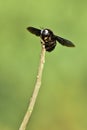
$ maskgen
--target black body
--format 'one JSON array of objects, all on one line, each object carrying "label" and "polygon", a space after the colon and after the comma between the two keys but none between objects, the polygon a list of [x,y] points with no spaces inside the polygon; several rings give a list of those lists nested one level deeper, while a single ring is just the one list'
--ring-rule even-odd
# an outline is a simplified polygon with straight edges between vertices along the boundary
[{"label": "black body", "polygon": [[44,41],[41,43],[44,43],[46,51],[50,52],[51,51],[54,49],[57,43],[55,42],[57,41],[62,45],[69,47],[75,47],[75,45],[70,41],[55,35],[53,33],[50,29],[42,29],[42,30],[32,27],[28,27],[27,30],[33,34],[37,35],[35,36],[40,36],[40,38]]}]

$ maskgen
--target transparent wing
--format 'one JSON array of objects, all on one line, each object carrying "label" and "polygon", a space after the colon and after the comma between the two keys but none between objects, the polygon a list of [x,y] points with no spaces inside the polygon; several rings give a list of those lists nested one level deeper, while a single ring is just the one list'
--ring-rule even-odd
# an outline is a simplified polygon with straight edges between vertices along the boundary
[{"label": "transparent wing", "polygon": [[62,38],[58,36],[55,36],[57,41],[62,45],[64,46],[71,47],[75,47],[75,45],[70,41],[66,39]]},{"label": "transparent wing", "polygon": [[38,29],[33,27],[28,27],[27,30],[33,34],[37,35],[35,36],[40,36],[41,32],[42,31]]}]

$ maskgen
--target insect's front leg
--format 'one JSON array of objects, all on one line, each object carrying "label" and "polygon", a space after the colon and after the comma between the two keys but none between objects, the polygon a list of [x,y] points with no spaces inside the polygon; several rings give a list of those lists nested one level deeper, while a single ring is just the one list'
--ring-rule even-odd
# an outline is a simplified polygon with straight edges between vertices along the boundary
[{"label": "insect's front leg", "polygon": [[45,45],[45,43],[41,38],[41,44]]}]

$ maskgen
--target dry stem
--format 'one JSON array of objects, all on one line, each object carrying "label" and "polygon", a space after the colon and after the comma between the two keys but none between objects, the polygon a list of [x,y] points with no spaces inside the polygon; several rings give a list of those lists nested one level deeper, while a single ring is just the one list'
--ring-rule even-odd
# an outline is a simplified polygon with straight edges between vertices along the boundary
[{"label": "dry stem", "polygon": [[42,43],[42,49],[41,53],[40,62],[38,70],[37,78],[35,86],[31,99],[27,110],[23,120],[20,126],[19,130],[25,130],[30,118],[35,104],[38,93],[41,85],[41,81],[43,69],[45,60],[45,47]]}]

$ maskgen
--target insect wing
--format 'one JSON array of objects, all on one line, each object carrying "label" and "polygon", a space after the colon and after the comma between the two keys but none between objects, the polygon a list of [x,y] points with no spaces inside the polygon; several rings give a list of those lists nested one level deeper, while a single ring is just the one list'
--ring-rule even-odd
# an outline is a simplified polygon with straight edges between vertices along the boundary
[{"label": "insect wing", "polygon": [[40,36],[41,32],[42,31],[38,29],[33,27],[28,27],[27,30],[33,34],[37,35],[35,36]]},{"label": "insect wing", "polygon": [[56,39],[61,45],[69,47],[75,47],[75,45],[70,41],[66,39],[62,38],[58,36],[56,36]]}]

